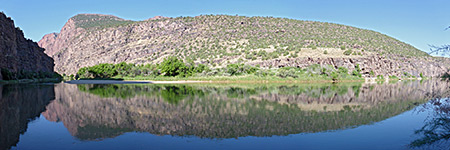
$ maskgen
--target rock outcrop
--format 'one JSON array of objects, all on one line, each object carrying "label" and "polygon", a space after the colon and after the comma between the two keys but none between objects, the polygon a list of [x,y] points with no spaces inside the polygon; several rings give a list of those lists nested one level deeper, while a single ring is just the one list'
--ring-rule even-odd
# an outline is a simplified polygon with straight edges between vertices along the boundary
[{"label": "rock outcrop", "polygon": [[[337,24],[266,17],[252,17],[215,15],[170,18],[158,16],[142,21],[131,21],[108,15],[88,14],[82,14],[71,17],[59,33],[46,34],[38,44],[46,49],[46,53],[55,59],[55,71],[61,74],[74,74],[82,67],[91,66],[101,63],[117,63],[124,62],[140,64],[155,64],[161,62],[167,56],[177,56],[184,59],[191,59],[198,63],[222,67],[229,63],[243,63],[256,65],[258,64],[264,67],[276,67],[289,66],[302,67],[314,64],[324,64],[347,68],[352,71],[357,63],[366,74],[373,71],[377,75],[390,76],[388,75],[402,76],[406,74],[417,76],[421,73],[425,76],[439,76],[446,72],[450,61],[432,57],[408,44],[402,42],[377,32]],[[305,49],[323,55],[323,57],[316,57],[305,53]],[[332,53],[324,55],[326,48],[336,49]],[[353,51],[352,55],[342,55],[345,50]]]},{"label": "rock outcrop", "polygon": [[[38,46],[38,44],[24,37],[23,31],[15,27],[13,20],[5,15],[4,13],[0,13],[0,68],[5,69],[13,73],[16,73],[21,71],[36,72],[53,72],[54,67],[54,63],[53,59],[44,53],[44,49]],[[4,78],[0,74],[0,80]]]},{"label": "rock outcrop", "polygon": [[352,72],[358,64],[361,69],[363,76],[367,77],[371,76],[369,72],[373,72],[375,75],[394,76],[400,77],[405,75],[405,73],[418,77],[422,74],[423,76],[430,77],[439,77],[449,70],[448,65],[450,61],[446,59],[441,59],[431,58],[427,59],[423,58],[392,57],[388,57],[376,55],[374,56],[361,57],[353,58],[331,58],[333,57],[324,58],[302,57],[296,58],[276,59],[272,61],[253,62],[249,64],[259,65],[263,67],[283,67],[287,66],[304,68],[313,64],[328,65],[334,66],[335,68],[342,67],[348,68]]}]

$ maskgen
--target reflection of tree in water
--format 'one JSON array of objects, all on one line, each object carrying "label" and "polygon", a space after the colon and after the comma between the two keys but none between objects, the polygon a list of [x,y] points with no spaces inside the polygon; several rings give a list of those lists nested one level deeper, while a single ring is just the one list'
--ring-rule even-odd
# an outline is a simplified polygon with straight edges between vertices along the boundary
[{"label": "reflection of tree in water", "polygon": [[444,149],[450,149],[450,140],[449,142],[450,136],[450,98],[442,98],[439,96],[433,99],[427,103],[423,105],[423,110],[431,110],[431,115],[425,122],[423,127],[414,132],[422,137],[415,140],[410,144],[411,148],[415,148]]},{"label": "reflection of tree in water", "polygon": [[134,97],[138,95],[145,95],[149,96],[160,95],[167,102],[171,104],[178,104],[178,102],[184,99],[189,96],[192,97],[194,96],[201,97],[204,95],[203,91],[192,88],[194,87],[184,85],[176,86],[172,85],[162,86],[158,85],[152,86],[123,85],[119,84],[97,84],[93,85],[76,85],[80,91],[86,92],[97,95],[103,98],[112,98],[112,97],[125,99]]},{"label": "reflection of tree in water", "polygon": [[353,85],[340,84],[320,85],[313,86],[309,85],[292,85],[270,86],[259,86],[246,88],[240,87],[217,88],[213,87],[206,87],[200,88],[195,86],[179,85],[154,85],[150,86],[140,85],[116,84],[96,84],[76,85],[80,91],[91,93],[104,98],[119,98],[126,99],[135,97],[139,95],[152,96],[159,95],[167,102],[171,104],[176,104],[185,99],[191,99],[197,97],[204,97],[205,93],[222,93],[226,94],[228,98],[238,98],[240,99],[249,98],[250,96],[268,92],[268,93],[272,93],[284,95],[297,95],[304,94],[310,97],[316,98],[323,97],[329,98],[334,97],[337,95],[346,95],[349,91],[350,86],[354,93],[358,97],[360,92],[361,84],[358,83]]},{"label": "reflection of tree in water", "polygon": [[194,87],[188,86],[183,85],[181,86],[165,86],[161,88],[161,97],[167,102],[171,104],[177,104],[182,100],[183,100],[187,97],[192,97],[196,96],[198,97],[202,97],[205,95],[203,91],[192,88]]}]

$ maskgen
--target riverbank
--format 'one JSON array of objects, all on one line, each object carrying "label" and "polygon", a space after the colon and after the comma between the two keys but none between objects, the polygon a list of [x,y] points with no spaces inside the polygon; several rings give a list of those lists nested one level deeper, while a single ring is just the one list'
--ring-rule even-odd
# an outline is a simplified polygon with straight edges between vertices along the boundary
[{"label": "riverbank", "polygon": [[102,80],[70,80],[72,81],[67,81],[64,83],[73,84],[175,84],[192,83],[196,83],[209,82],[207,81],[160,81],[142,80]]},{"label": "riverbank", "polygon": [[28,79],[12,80],[0,80],[0,84],[13,84],[30,83],[57,83],[63,81],[59,78],[45,78],[41,79]]},{"label": "riverbank", "polygon": [[[73,80],[67,81],[64,83],[73,84],[179,84],[202,83],[253,83],[257,84],[264,83],[262,84],[273,83],[317,83],[315,84],[324,83],[370,83],[385,82],[389,82],[402,81],[397,79],[385,80],[368,80],[363,78],[358,80],[339,80],[335,81],[331,80],[305,80],[297,79],[273,80],[275,79],[269,80],[258,80],[254,79],[236,78],[218,78],[207,80],[202,80],[198,78],[183,78],[169,77],[164,80],[162,78],[158,78],[158,80],[154,80],[155,78],[152,80],[148,80],[132,78],[122,79],[97,79],[77,80]],[[415,80],[414,78],[409,80]]]},{"label": "riverbank", "polygon": [[[292,78],[282,78],[273,76],[261,77],[256,76],[252,75],[243,75],[239,76],[227,76],[193,77],[168,77],[164,76],[150,77],[144,77],[140,76],[134,77],[126,77],[116,76],[112,78],[104,79],[88,79],[72,80],[65,83],[80,84],[126,84],[130,84],[137,83],[135,84],[144,83],[156,84],[189,83],[321,83],[344,82],[364,82],[364,78],[349,76],[345,78],[337,80],[333,80],[329,78],[321,76],[312,77]],[[108,82],[102,82],[106,80]]]},{"label": "riverbank", "polygon": [[303,76],[295,78],[290,77],[284,78],[279,77],[275,76],[269,76],[263,77],[252,75],[242,75],[240,76],[218,76],[194,77],[196,76],[190,77],[168,77],[164,76],[150,77],[143,77],[139,76],[135,77],[123,77],[117,76],[114,78],[119,79],[137,81],[192,81],[215,82],[222,82],[226,83],[231,82],[237,82],[260,83],[275,82],[298,83],[306,83],[329,82],[364,82],[364,78],[353,76],[348,76],[344,78],[341,78],[337,80],[333,80],[332,78],[316,75],[318,76]]}]

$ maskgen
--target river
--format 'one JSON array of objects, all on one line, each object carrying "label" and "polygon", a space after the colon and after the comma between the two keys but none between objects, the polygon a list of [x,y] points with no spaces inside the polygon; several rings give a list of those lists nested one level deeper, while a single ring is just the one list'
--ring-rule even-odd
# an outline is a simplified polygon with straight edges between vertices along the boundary
[{"label": "river", "polygon": [[288,84],[284,83],[254,84],[224,84],[202,83],[180,84],[69,84],[65,83],[51,84],[18,84],[0,85],[0,149],[175,149],[425,149],[448,149],[450,144],[448,138],[450,134],[450,106],[446,97],[450,96],[449,83],[435,80],[405,81],[372,84],[358,83],[342,83]]}]

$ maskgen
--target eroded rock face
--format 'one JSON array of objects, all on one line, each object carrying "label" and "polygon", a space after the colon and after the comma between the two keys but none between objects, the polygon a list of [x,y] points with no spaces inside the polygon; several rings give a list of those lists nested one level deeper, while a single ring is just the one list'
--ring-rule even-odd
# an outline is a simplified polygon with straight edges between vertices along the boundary
[{"label": "eroded rock face", "polygon": [[295,85],[268,87],[211,86],[171,85],[147,85],[143,86],[129,85],[101,85],[93,86],[61,84],[56,87],[56,100],[47,106],[47,111],[42,114],[50,121],[62,121],[72,135],[83,140],[93,140],[114,137],[127,132],[137,131],[160,135],[195,136],[206,138],[234,138],[246,136],[263,136],[284,135],[342,129],[380,121],[399,114],[427,101],[434,92],[448,91],[449,84],[445,82],[430,81],[375,85],[368,84],[364,85],[359,84],[338,86],[333,85],[325,86],[303,85]]},{"label": "eroded rock face", "polygon": [[44,36],[38,43],[39,46],[42,47],[46,47],[50,49],[44,51],[47,55],[51,56],[56,53],[54,52],[56,51],[50,51],[54,49],[50,48],[50,47],[54,47],[53,46],[56,41],[56,39],[58,35],[58,33],[52,33],[48,34],[44,35]]},{"label": "eroded rock face", "polygon": [[[13,20],[5,15],[4,13],[0,13],[0,68],[7,69],[12,72],[17,72],[23,70],[27,71],[40,72],[38,71],[47,72],[53,72],[54,66],[53,59],[44,53],[44,49],[38,46],[38,44],[28,39],[25,39],[23,33],[20,29],[15,27]],[[2,77],[0,74],[0,80]]]},{"label": "eroded rock face", "polygon": [[370,72],[373,71],[375,75],[394,76],[400,77],[407,73],[414,76],[419,77],[421,73],[423,76],[432,77],[439,77],[444,73],[448,71],[448,65],[450,61],[446,59],[430,59],[418,58],[396,57],[388,57],[376,55],[375,56],[371,56],[355,58],[317,58],[307,57],[284,59],[277,59],[273,61],[267,61],[250,63],[255,65],[259,65],[263,67],[286,67],[286,66],[303,68],[315,64],[326,65],[330,65],[336,68],[341,67],[348,68],[350,72],[354,70],[357,64],[359,65],[362,71],[361,73],[367,77],[370,76]]},{"label": "eroded rock face", "polygon": [[[254,18],[235,16],[203,16],[180,18],[170,18],[158,16],[139,22],[127,21],[114,16],[93,14],[83,14],[71,17],[59,33],[46,34],[38,44],[46,49],[46,53],[55,59],[55,71],[61,74],[74,74],[82,67],[91,66],[101,63],[117,63],[124,62],[140,64],[155,64],[161,62],[165,57],[174,55],[184,59],[194,55],[200,55],[196,63],[225,65],[229,63],[244,63],[266,67],[280,67],[287,66],[304,67],[314,64],[332,65],[336,68],[345,67],[352,71],[358,63],[364,74],[368,74],[372,71],[377,75],[390,76],[388,75],[402,76],[406,73],[417,76],[421,73],[425,76],[439,76],[446,72],[450,61],[443,59],[439,60],[429,56],[409,45],[389,37],[372,32],[366,32],[377,37],[384,37],[379,39],[365,39],[358,34],[350,35],[353,37],[346,37],[353,33],[343,34],[341,30],[351,28],[351,32],[359,33],[364,31],[350,27],[329,24],[331,29],[319,32],[315,30],[322,30],[324,25],[316,22],[287,23],[287,20],[261,20],[264,18]],[[271,39],[287,37],[291,40],[305,35],[324,36],[329,35],[321,32],[330,32],[329,39],[347,39],[361,42],[362,45],[351,45],[352,49],[362,52],[362,55],[353,55],[342,57],[337,57],[330,55],[325,58],[302,56],[291,58],[283,57],[264,60],[260,57],[256,60],[245,59],[245,48],[259,40],[268,45],[278,45],[277,41],[266,42]],[[381,46],[388,47],[393,47],[401,45],[399,51],[407,51],[420,57],[397,54],[382,55],[374,54],[384,52],[383,48],[366,46],[377,41],[383,41]],[[320,44],[322,42],[311,39],[306,39],[301,42]],[[340,42],[338,41],[322,44],[327,47]],[[248,50],[255,53],[260,50],[257,48]],[[298,31],[293,29],[294,26],[305,30]],[[258,33],[263,33],[263,37],[254,37]],[[102,23],[107,25],[91,27]],[[258,39],[251,43],[248,39]],[[211,49],[220,45],[221,49]],[[217,56],[228,52],[229,55]],[[73,18],[82,18],[81,22]],[[240,31],[244,25],[246,31]],[[238,62],[243,58],[246,62]],[[280,50],[279,48],[268,51]],[[297,40],[292,43],[299,43]],[[217,53],[211,51],[221,51]],[[199,58],[205,56],[209,58]]]}]

